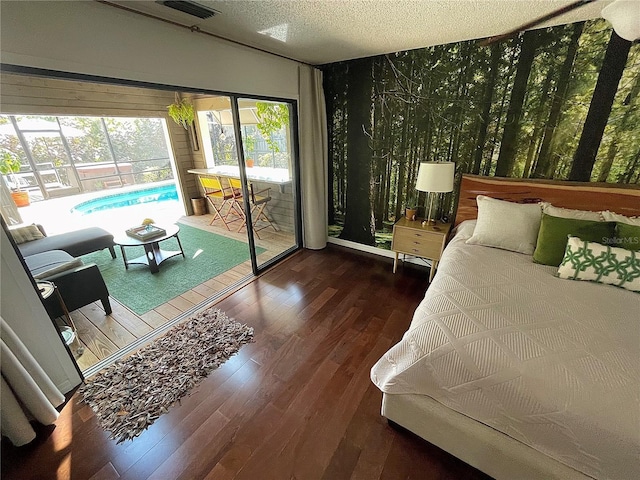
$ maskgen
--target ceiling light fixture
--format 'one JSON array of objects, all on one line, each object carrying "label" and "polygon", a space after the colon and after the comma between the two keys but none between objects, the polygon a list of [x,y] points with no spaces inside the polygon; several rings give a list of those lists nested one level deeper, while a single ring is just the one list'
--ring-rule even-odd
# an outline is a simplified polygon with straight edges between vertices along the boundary
[{"label": "ceiling light fixture", "polygon": [[601,13],[603,18],[610,22],[617,35],[626,40],[633,41],[640,38],[640,3],[636,0],[617,0],[603,8]]}]

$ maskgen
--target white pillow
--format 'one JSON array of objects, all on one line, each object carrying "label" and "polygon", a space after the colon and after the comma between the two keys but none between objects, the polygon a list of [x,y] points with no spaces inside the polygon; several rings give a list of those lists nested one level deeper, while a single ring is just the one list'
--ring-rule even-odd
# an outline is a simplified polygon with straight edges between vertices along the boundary
[{"label": "white pillow", "polygon": [[602,222],[604,219],[601,213],[602,212],[571,209],[557,207],[548,202],[540,202],[543,213],[556,217],[571,219],[586,220]]},{"label": "white pillow", "polygon": [[605,221],[613,221],[630,225],[640,226],[640,217],[628,217],[614,212],[608,211],[602,211],[602,215]]},{"label": "white pillow", "polygon": [[477,222],[474,218],[473,220],[466,220],[457,225],[452,231],[451,234],[452,238],[454,236],[459,238],[466,239],[472,237]]},{"label": "white pillow", "polygon": [[541,222],[542,212],[540,205],[536,204],[521,204],[499,200],[480,195],[477,197],[478,211],[478,217],[473,236],[465,243],[493,247],[532,255],[535,249],[537,237]]}]

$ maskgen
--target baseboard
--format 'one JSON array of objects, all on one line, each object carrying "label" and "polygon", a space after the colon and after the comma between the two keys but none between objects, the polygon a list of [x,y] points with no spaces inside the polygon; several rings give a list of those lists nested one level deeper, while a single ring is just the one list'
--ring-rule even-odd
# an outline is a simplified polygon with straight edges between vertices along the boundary
[{"label": "baseboard", "polygon": [[[328,237],[327,242],[333,244],[372,254],[388,258],[394,259],[396,254],[392,251],[376,247],[362,244],[355,242],[333,237]],[[416,257],[408,257],[404,260],[406,263],[410,263],[422,266],[431,266],[431,261]],[[401,259],[405,254],[400,254]]]}]

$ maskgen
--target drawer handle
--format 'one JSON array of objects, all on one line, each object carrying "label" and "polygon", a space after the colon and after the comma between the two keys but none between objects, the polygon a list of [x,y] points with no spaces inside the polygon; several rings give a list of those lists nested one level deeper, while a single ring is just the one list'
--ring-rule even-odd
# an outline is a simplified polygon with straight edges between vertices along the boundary
[{"label": "drawer handle", "polygon": [[421,243],[417,241],[412,242],[416,245],[419,245]]}]

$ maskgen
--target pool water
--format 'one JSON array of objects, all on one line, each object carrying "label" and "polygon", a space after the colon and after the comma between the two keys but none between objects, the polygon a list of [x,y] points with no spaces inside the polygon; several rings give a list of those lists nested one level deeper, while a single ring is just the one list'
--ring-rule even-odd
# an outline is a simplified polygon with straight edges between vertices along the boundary
[{"label": "pool water", "polygon": [[177,189],[175,184],[165,185],[122,192],[93,199],[81,203],[71,208],[71,212],[83,215],[125,207],[139,205],[152,202],[177,201],[178,197]]}]

